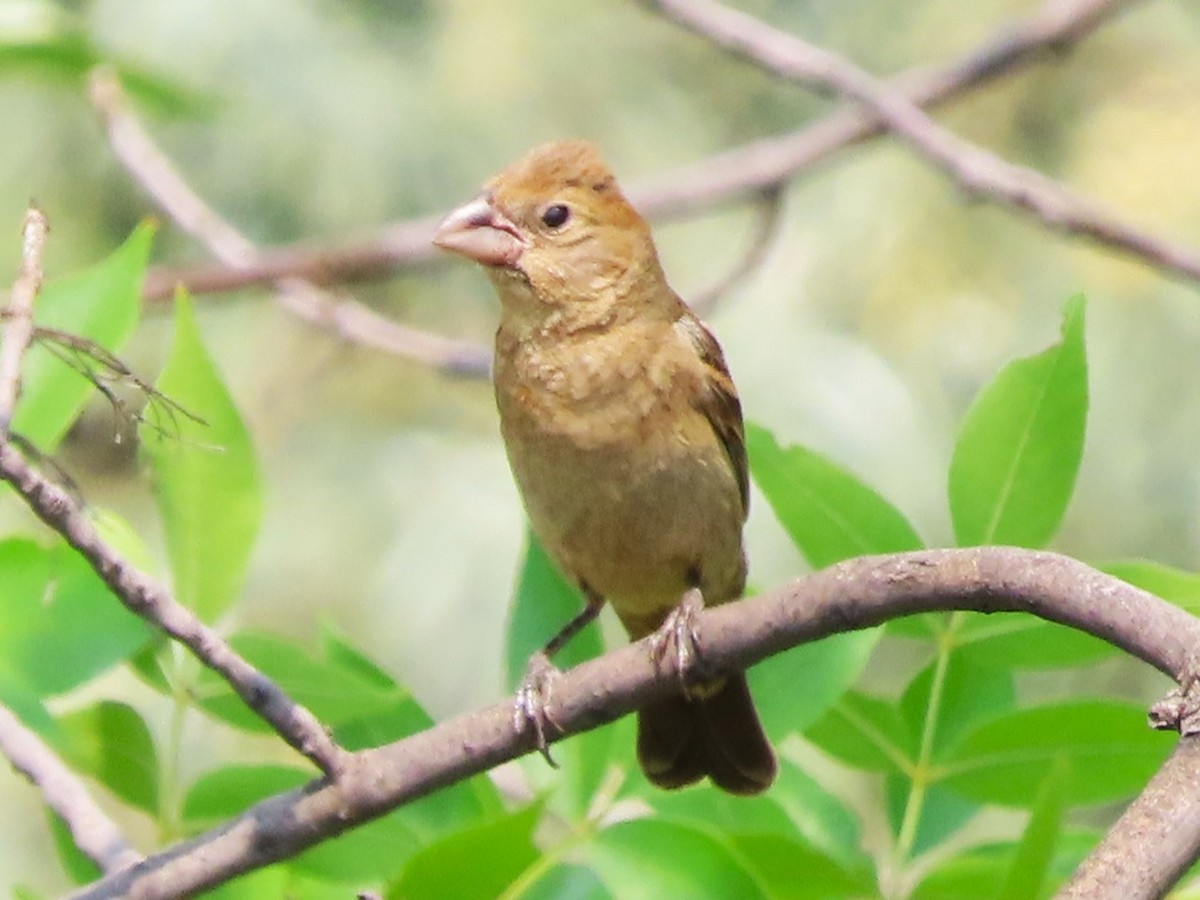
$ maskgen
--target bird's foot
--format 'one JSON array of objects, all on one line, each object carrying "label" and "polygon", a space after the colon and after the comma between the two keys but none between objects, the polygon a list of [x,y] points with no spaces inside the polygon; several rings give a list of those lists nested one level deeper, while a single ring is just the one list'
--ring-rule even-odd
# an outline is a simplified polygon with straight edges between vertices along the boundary
[{"label": "bird's foot", "polygon": [[545,652],[539,651],[529,658],[524,676],[516,694],[513,712],[513,728],[519,735],[531,728],[534,734],[536,748],[551,767],[559,768],[550,753],[546,736],[548,726],[562,730],[547,711],[553,682],[561,675],[561,671],[553,665]]},{"label": "bird's foot", "polygon": [[669,657],[673,658],[674,669],[684,696],[690,699],[700,657],[699,639],[695,622],[697,614],[704,609],[704,597],[698,588],[691,588],[683,596],[679,604],[673,608],[657,631],[652,634],[650,639],[651,655],[655,664],[661,666]]}]

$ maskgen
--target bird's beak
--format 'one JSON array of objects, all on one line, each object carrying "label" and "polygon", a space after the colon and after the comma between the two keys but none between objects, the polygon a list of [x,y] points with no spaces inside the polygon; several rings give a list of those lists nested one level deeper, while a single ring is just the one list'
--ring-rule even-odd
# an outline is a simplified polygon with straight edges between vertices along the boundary
[{"label": "bird's beak", "polygon": [[452,211],[439,225],[433,237],[433,245],[454,252],[487,266],[516,267],[526,246],[526,242],[514,224],[495,207],[489,194],[485,192]]}]

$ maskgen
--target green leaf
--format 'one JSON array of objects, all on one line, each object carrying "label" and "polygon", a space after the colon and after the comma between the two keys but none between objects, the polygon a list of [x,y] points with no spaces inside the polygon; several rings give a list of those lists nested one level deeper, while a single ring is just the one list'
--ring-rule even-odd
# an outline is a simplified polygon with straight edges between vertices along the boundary
[{"label": "green leaf", "polygon": [[460,831],[424,849],[410,859],[398,881],[387,893],[388,900],[443,900],[450,897],[466,900],[495,898],[538,859],[539,853],[533,843],[533,830],[541,817],[541,805],[536,803],[516,813],[482,825]]},{"label": "green leaf", "polygon": [[[634,717],[626,717],[618,721],[569,738],[554,745],[553,754],[560,767],[552,778],[558,785],[548,799],[554,811],[570,822],[584,823],[593,808],[593,802],[603,786],[607,788],[616,779],[628,790],[645,779],[629,777],[638,770],[635,756],[636,726]],[[540,758],[531,758],[530,765],[545,774],[546,767]],[[646,781],[647,790],[653,790]]]},{"label": "green leaf", "polygon": [[65,745],[59,748],[74,768],[94,777],[120,798],[151,815],[157,815],[159,776],[157,754],[149,730],[140,714],[130,706],[114,701],[101,701],[83,709],[60,716],[58,722],[65,739]]},{"label": "green leaf", "polygon": [[121,606],[87,563],[75,551],[61,543],[44,548],[29,540],[14,538],[0,541],[0,668],[9,671],[21,683],[43,696],[65,692],[83,683],[132,654],[151,635],[147,625]]},{"label": "green leaf", "polygon": [[45,812],[58,857],[69,878],[77,885],[88,884],[104,874],[93,860],[80,850],[70,830],[62,819],[52,810],[46,808]]},{"label": "green leaf", "polygon": [[175,590],[178,599],[207,621],[212,621],[229,607],[238,593],[262,516],[263,504],[259,470],[248,432],[210,357],[203,347],[189,301],[182,294],[176,300],[176,332],[171,354],[155,386],[172,401],[205,420],[203,424],[179,413],[170,414],[155,406],[154,425],[140,428],[143,449],[151,465],[156,498],[164,522]]},{"label": "green leaf", "polygon": [[868,858],[861,852],[860,834],[856,818],[843,804],[795,764],[783,756],[780,760],[778,779],[767,793],[752,797],[735,797],[708,786],[681,791],[655,790],[646,794],[645,799],[655,810],[659,819],[695,827],[704,830],[718,824],[722,833],[730,835],[779,835],[791,841],[800,839],[816,853],[831,858],[843,869],[856,871],[868,866]]},{"label": "green leaf", "polygon": [[1148,729],[1144,708],[1131,704],[1112,701],[1075,701],[1013,712],[985,722],[961,741],[944,769],[945,784],[972,800],[1030,809],[1037,801],[1044,774],[1059,764],[1066,766],[1063,800],[1066,805],[1094,804],[1116,801],[1140,790],[1173,748],[1173,738]]},{"label": "green leaf", "polygon": [[1037,548],[1044,546],[1057,531],[1071,496],[1082,455],[1088,405],[1087,367],[1084,340],[1084,299],[1076,296],[1065,307],[1061,342],[1038,355],[1010,362],[979,394],[968,411],[954,451],[949,474],[949,497],[956,538],[960,546],[1007,544]]},{"label": "green leaf", "polygon": [[[271,636],[242,635],[233,637],[233,644],[268,675],[275,677],[282,687],[314,709],[326,724],[333,724],[335,737],[343,747],[353,750],[382,745],[425,730],[434,723],[426,711],[370,659],[327,629],[322,638],[323,655],[315,657],[290,643]],[[498,791],[486,776],[478,776],[445,788],[404,806],[401,818],[404,832],[428,841],[484,817],[497,814],[503,809]],[[222,681],[202,672],[197,692],[203,696],[201,706],[243,727],[261,730],[267,727],[234,697]],[[346,855],[360,854],[360,847],[350,848]],[[336,845],[343,846],[348,839],[343,837]]]},{"label": "green leaf", "polygon": [[731,843],[766,890],[766,895],[777,900],[826,900],[837,897],[867,897],[876,894],[877,886],[873,872],[865,866],[851,871],[844,869],[836,862],[798,840],[775,834],[738,834],[731,836]]},{"label": "green leaf", "polygon": [[840,634],[798,646],[769,658],[751,669],[748,676],[757,709],[768,736],[776,742],[791,734],[801,732],[827,712],[858,678],[868,663],[881,634],[881,629],[876,628],[863,631]]},{"label": "green leaf", "polygon": [[821,568],[851,557],[907,551],[921,548],[922,543],[916,532],[900,512],[875,491],[823,456],[799,446],[781,448],[769,431],[753,424],[747,424],[747,445],[753,477],[797,547],[812,567]]},{"label": "green leaf", "polygon": [[909,684],[900,700],[900,710],[911,734],[924,736],[927,730],[933,730],[928,740],[932,752],[930,762],[940,760],[964,734],[984,721],[1011,710],[1016,702],[1012,674],[1005,669],[976,665],[954,652],[940,668],[936,660],[920,672]]},{"label": "green leaf", "polygon": [[[141,305],[141,289],[153,236],[153,227],[143,223],[106,261],[69,278],[48,280],[39,296],[35,317],[38,326],[54,329],[91,341],[110,352],[118,352],[137,327]],[[95,389],[91,382],[38,341],[31,347],[23,362],[22,395],[14,414],[12,429],[46,452],[52,452],[77,417]],[[66,350],[67,358],[78,358]]]},{"label": "green leaf", "polygon": [[737,797],[705,785],[688,790],[647,792],[646,799],[658,814],[657,819],[702,829],[711,829],[717,822],[723,834],[766,833],[795,836],[796,826],[785,810],[775,799],[775,787],[763,794],[749,797]]},{"label": "green leaf", "polygon": [[[915,856],[934,848],[958,832],[979,810],[979,805],[970,801],[937,783],[928,783],[920,789],[919,819],[909,852]],[[913,796],[914,784],[910,777],[893,774],[887,774],[885,784],[888,821],[894,835],[900,835],[908,805],[918,799]]]},{"label": "green leaf", "polygon": [[1006,872],[1006,864],[1011,855],[1011,845],[1001,844],[977,847],[945,860],[929,871],[911,895],[912,900],[962,900],[966,898],[984,898],[994,895],[997,884],[1001,882]]},{"label": "green leaf", "polygon": [[[366,678],[357,670],[326,659],[316,657],[294,642],[270,635],[243,633],[232,636],[228,641],[234,650],[271,678],[296,701],[307,707],[325,724],[333,727],[394,709],[396,702],[407,697],[398,689],[383,689],[372,679]],[[223,679],[210,670],[202,669],[194,689],[199,705],[210,714],[238,727],[258,731],[270,731],[269,726],[248,708]]]},{"label": "green leaf", "polygon": [[252,805],[274,795],[298,788],[312,780],[312,774],[297,768],[278,765],[231,765],[210,771],[200,776],[190,787],[182,805],[182,817],[187,830],[192,833],[213,827],[239,814]]},{"label": "green leaf", "polygon": [[[530,656],[544,646],[558,631],[583,610],[584,602],[578,590],[565,579],[530,532],[527,539],[527,549],[515,593],[507,633],[506,673],[508,686],[514,690],[522,679]],[[564,670],[604,652],[599,629],[593,626],[576,635],[555,658],[554,663]]]},{"label": "green leaf", "polygon": [[543,875],[532,885],[520,894],[521,900],[613,900],[613,896],[591,869],[580,865],[561,864],[553,867]]},{"label": "green leaf", "polygon": [[1020,613],[961,613],[962,625],[955,637],[962,644],[957,653],[974,664],[1030,669],[1071,667],[1093,662],[1112,656],[1119,652],[1115,646],[1094,636],[1072,628]]},{"label": "green leaf", "polygon": [[42,696],[32,689],[28,683],[9,670],[0,662],[0,702],[24,725],[34,731],[48,743],[53,746],[59,744],[63,739],[58,723],[50,714],[42,702]]},{"label": "green leaf", "polygon": [[786,811],[796,830],[807,842],[841,864],[844,869],[856,871],[869,862],[862,850],[861,835],[858,819],[839,799],[805,771],[785,757],[780,759],[778,776],[768,795]]},{"label": "green leaf", "polygon": [[1038,799],[1000,890],[996,895],[997,900],[1024,900],[1042,895],[1055,855],[1063,812],[1063,790],[1068,772],[1066,765],[1057,764],[1045,773]]},{"label": "green leaf", "polygon": [[808,739],[829,754],[852,766],[870,771],[905,773],[913,767],[917,751],[917,740],[896,706],[891,703],[851,690],[805,733]]},{"label": "green leaf", "polygon": [[663,898],[736,898],[743,900],[768,897],[767,892],[741,856],[730,845],[704,830],[656,819],[636,819],[617,823],[600,831],[584,849],[593,868],[614,896],[627,900],[659,900]]},{"label": "green leaf", "polygon": [[298,900],[297,896],[291,889],[289,873],[285,866],[275,865],[251,872],[204,892],[204,900]]},{"label": "green leaf", "polygon": [[1127,560],[1112,562],[1098,567],[1103,571],[1132,585],[1140,588],[1195,614],[1200,612],[1200,574],[1175,568],[1150,560]]}]

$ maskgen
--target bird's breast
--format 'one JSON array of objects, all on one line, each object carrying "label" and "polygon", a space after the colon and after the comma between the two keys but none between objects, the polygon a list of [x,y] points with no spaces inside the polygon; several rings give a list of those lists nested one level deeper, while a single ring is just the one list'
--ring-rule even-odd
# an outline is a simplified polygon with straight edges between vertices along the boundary
[{"label": "bird's breast", "polygon": [[584,581],[611,600],[619,613],[671,607],[698,571],[716,601],[740,589],[743,569],[741,542],[742,509],[736,478],[728,459],[709,422],[689,400],[695,376],[667,345],[626,334],[623,342],[608,334],[572,345],[497,347],[496,389],[503,436],[513,472],[535,531],[549,553],[571,577]]}]

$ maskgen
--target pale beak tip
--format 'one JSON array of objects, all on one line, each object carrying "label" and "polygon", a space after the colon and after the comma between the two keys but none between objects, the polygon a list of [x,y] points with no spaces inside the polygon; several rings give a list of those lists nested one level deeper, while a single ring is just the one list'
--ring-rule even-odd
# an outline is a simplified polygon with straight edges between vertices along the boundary
[{"label": "pale beak tip", "polygon": [[485,193],[476,197],[449,213],[436,228],[431,242],[441,249],[456,253],[485,265],[494,266],[515,267],[525,246],[513,226],[493,205],[489,196]]}]

